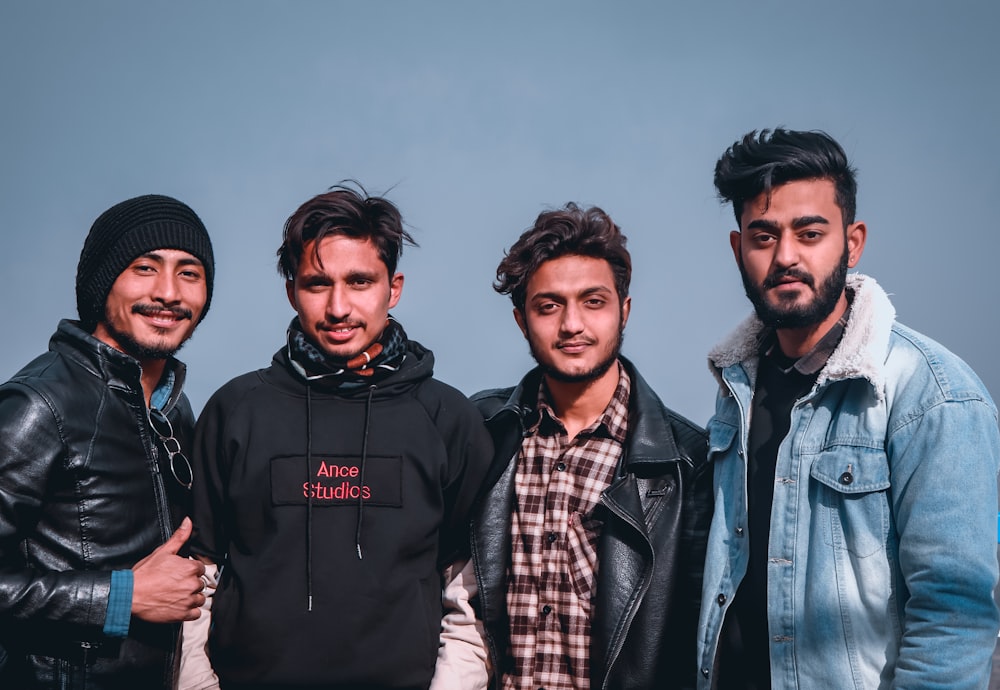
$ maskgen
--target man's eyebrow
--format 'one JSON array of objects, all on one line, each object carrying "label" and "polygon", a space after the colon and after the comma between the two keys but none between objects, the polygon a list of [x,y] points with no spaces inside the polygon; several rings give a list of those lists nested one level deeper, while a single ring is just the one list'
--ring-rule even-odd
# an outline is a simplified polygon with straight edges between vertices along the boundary
[{"label": "man's eyebrow", "polygon": [[347,280],[354,280],[363,279],[372,281],[376,281],[379,277],[378,273],[373,271],[356,270],[351,272],[346,276]]},{"label": "man's eyebrow", "polygon": [[[811,225],[830,225],[829,220],[820,215],[808,215],[794,218],[791,224],[793,228],[797,229]],[[769,219],[755,219],[747,224],[747,229],[777,230],[781,228],[778,223]]]},{"label": "man's eyebrow", "polygon": [[755,219],[747,224],[747,229],[777,230],[779,227],[777,223],[773,221],[765,219]]},{"label": "man's eyebrow", "polygon": [[303,270],[298,278],[302,281],[317,284],[332,284],[333,281],[330,278],[324,271],[307,271]]},{"label": "man's eyebrow", "polygon": [[538,292],[530,295],[529,301],[533,302],[545,300],[560,302],[565,301],[565,297],[562,293],[554,292]]},{"label": "man's eyebrow", "polygon": [[808,215],[810,216],[805,216],[794,218],[792,222],[792,226],[797,229],[811,225],[830,225],[829,221],[824,217],[819,215]]},{"label": "man's eyebrow", "polygon": [[[530,301],[547,300],[562,302],[566,301],[567,297],[564,293],[554,292],[539,292],[534,294],[530,297]],[[613,290],[607,286],[601,285],[596,285],[585,288],[575,293],[575,296],[583,297],[595,294],[613,294]]]},{"label": "man's eyebrow", "polygon": [[[133,261],[140,259],[144,259],[156,261],[161,263],[165,262],[164,256],[157,250],[151,250],[138,255]],[[178,259],[178,264],[183,265],[192,265],[203,266],[203,261],[192,255]]]}]

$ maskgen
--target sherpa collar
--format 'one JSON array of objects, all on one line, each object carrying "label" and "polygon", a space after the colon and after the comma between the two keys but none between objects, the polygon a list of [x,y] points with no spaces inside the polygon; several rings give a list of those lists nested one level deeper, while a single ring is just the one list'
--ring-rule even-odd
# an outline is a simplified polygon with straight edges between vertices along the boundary
[{"label": "sherpa collar", "polygon": [[[879,400],[884,398],[884,361],[887,353],[891,331],[895,318],[895,311],[886,293],[873,278],[855,272],[847,277],[847,286],[854,294],[850,317],[841,341],[817,377],[817,386],[827,381],[854,378],[865,378],[871,383]],[[740,362],[752,380],[756,377],[759,343],[766,327],[753,312],[718,345],[711,350],[708,356],[710,368],[722,386],[722,370]]]}]

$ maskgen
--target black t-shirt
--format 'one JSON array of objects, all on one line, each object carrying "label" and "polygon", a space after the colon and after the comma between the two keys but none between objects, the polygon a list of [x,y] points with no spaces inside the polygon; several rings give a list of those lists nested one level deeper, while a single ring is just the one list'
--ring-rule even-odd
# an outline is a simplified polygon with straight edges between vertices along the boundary
[{"label": "black t-shirt", "polygon": [[[789,432],[791,411],[796,401],[808,394],[822,369],[842,338],[850,313],[849,309],[808,354],[796,359],[786,357],[781,351],[773,332],[762,341],[757,378],[752,401],[748,445],[747,476],[749,559],[747,570],[726,617],[720,642],[719,689],[724,690],[768,690],[770,686],[769,636],[767,617],[767,558],[777,456],[781,444]],[[854,296],[848,292],[849,303]]]},{"label": "black t-shirt", "polygon": [[785,357],[776,346],[770,354],[762,357],[752,405],[747,474],[749,559],[748,567],[727,617],[723,656],[725,661],[720,670],[720,688],[739,688],[743,690],[762,690],[770,688],[769,643],[767,616],[767,558],[776,461],[779,447],[789,432],[791,409],[795,402],[809,392],[819,372],[804,374],[794,368],[795,360]]}]

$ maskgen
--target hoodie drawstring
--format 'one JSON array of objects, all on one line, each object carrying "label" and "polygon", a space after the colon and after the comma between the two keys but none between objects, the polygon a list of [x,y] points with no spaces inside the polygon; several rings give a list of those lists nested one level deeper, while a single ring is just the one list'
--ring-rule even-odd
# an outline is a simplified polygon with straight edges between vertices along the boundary
[{"label": "hoodie drawstring", "polygon": [[[309,488],[307,492],[306,539],[306,562],[307,596],[307,611],[312,612],[312,523],[313,491]],[[307,380],[306,385],[306,475],[307,488],[311,485],[312,481],[311,461],[312,451],[311,397],[311,386]]]},{"label": "hoodie drawstring", "polygon": [[368,396],[366,402],[363,432],[359,484],[360,489],[358,498],[356,536],[356,547],[359,560],[363,559],[361,544],[361,537],[363,518],[365,476],[368,442],[373,396],[377,386],[373,384],[368,387]]},{"label": "hoodie drawstring", "polygon": [[[356,549],[359,560],[363,559],[361,541],[364,501],[363,491],[368,448],[368,441],[374,392],[378,386],[370,384],[365,409],[359,477],[359,492],[357,508]],[[306,561],[307,611],[311,613],[313,605],[312,560],[313,490],[307,490],[306,537]],[[306,475],[307,487],[312,483],[312,420],[311,415],[312,387],[307,380],[306,389]]]}]

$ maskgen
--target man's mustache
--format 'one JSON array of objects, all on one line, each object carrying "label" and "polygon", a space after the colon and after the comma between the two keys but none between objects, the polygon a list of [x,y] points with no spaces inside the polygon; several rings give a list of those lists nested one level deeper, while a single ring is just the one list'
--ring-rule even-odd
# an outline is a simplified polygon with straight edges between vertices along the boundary
[{"label": "man's mustache", "polygon": [[194,316],[192,310],[178,306],[170,306],[146,304],[136,304],[131,308],[132,313],[148,316],[154,316],[161,315],[166,312],[171,314],[179,319],[190,319]]},{"label": "man's mustache", "polygon": [[782,280],[789,278],[800,281],[811,288],[815,288],[815,282],[813,277],[806,272],[795,268],[790,268],[777,271],[767,276],[763,282],[762,287],[768,289],[776,287],[780,285]]}]

